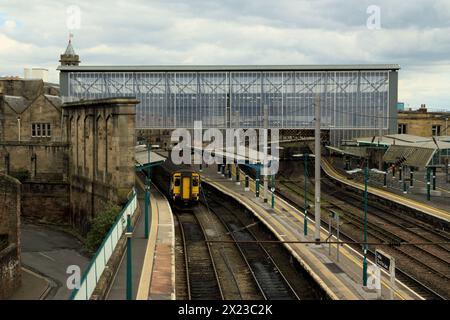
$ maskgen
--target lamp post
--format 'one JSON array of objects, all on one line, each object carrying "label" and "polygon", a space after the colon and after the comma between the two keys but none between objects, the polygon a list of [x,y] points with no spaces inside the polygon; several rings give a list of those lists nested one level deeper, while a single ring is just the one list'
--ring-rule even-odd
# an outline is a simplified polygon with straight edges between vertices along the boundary
[{"label": "lamp post", "polygon": [[[276,172],[271,172],[273,173],[271,176],[271,208],[273,209],[275,206],[275,178]],[[283,150],[284,148],[285,147],[276,146],[274,147],[278,150]],[[265,147],[265,153],[267,156],[267,150],[272,148],[270,147]],[[273,159],[270,161],[279,161],[279,159]],[[267,174],[265,177],[265,182],[267,178]],[[269,169],[265,170],[268,171],[268,170]],[[265,173],[268,174],[268,172]]]},{"label": "lamp post", "polygon": [[148,167],[146,175],[145,190],[145,216],[144,214],[145,221],[145,225],[144,229],[145,239],[148,239],[149,233],[149,207],[151,207],[150,197],[151,177],[151,155],[152,147],[159,148],[159,145],[152,145],[147,143],[148,159]]},{"label": "lamp post", "polygon": [[368,186],[369,172],[369,168],[365,165],[364,170],[360,169],[358,169],[347,171],[347,173],[352,174],[354,174],[363,171],[364,173],[364,214],[363,243],[364,241],[363,250],[363,286],[366,287],[367,285],[368,276],[367,271],[368,264],[367,263],[367,252],[368,248],[367,243],[367,218]]},{"label": "lamp post", "polygon": [[295,157],[303,157],[304,161],[304,235],[307,236],[308,232],[307,225],[308,201],[307,197],[308,177],[308,158],[310,157],[314,158],[315,156],[314,154],[310,154],[306,153],[304,154],[296,154],[292,156]]},{"label": "lamp post", "polygon": [[383,187],[386,187],[387,185],[387,179],[386,179],[388,172],[386,171],[379,170],[375,168],[369,170],[374,173],[381,174],[383,175]]},{"label": "lamp post", "polygon": [[364,169],[364,186],[365,184],[364,191],[364,250],[363,271],[363,286],[367,286],[367,249],[368,251],[367,244],[367,213],[368,191],[368,179],[369,173],[367,165]]},{"label": "lamp post", "polygon": [[259,198],[260,188],[260,166],[258,165],[256,165],[256,170],[255,187],[255,194],[256,198]]},{"label": "lamp post", "polygon": [[126,299],[128,300],[132,300],[132,248],[131,241],[132,235],[131,222],[131,218],[130,214],[127,214],[127,224],[126,228],[127,228],[126,234],[127,242],[127,262],[126,283]]},{"label": "lamp post", "polygon": [[275,206],[275,174],[272,175],[271,187],[271,191],[272,195],[271,200],[271,204],[272,210]]}]

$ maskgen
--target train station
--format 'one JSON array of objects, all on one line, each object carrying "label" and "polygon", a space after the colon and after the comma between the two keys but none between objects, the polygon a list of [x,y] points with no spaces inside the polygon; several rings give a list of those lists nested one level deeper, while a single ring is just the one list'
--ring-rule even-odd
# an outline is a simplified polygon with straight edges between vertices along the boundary
[{"label": "train station", "polygon": [[[396,117],[398,65],[259,66],[91,66],[68,62],[63,54],[59,68],[62,99],[68,103],[118,97],[136,99],[136,131],[147,132],[182,128],[190,132],[189,141],[196,136],[196,123],[201,122],[200,143],[177,150],[177,141],[156,139],[151,133],[136,136],[136,187],[142,192],[141,213],[127,239],[133,255],[132,260],[121,259],[115,279],[102,297],[108,299],[121,299],[126,288],[128,298],[141,300],[168,299],[310,299],[367,300],[377,299],[420,300],[446,298],[448,288],[444,280],[448,267],[447,231],[449,220],[448,150],[450,145],[446,137],[424,138],[397,133]],[[232,129],[257,130],[259,143],[255,150],[219,146],[211,152],[218,163],[204,163],[205,131],[216,129],[223,132]],[[88,299],[95,291],[95,285],[86,283],[86,287],[74,292],[72,299]],[[281,131],[276,141],[269,137],[265,147],[261,147],[261,132]],[[274,174],[264,173],[264,156],[280,166]],[[176,151],[187,155],[188,163],[173,164]],[[317,108],[320,103],[319,143],[317,141]],[[380,267],[379,257],[387,259],[389,266]],[[84,124],[71,123],[67,126],[82,129]],[[322,176],[317,186],[317,163]],[[314,195],[323,188],[319,198]]]},{"label": "train station", "polygon": [[197,312],[213,315],[214,309],[196,310],[194,301],[314,301],[403,301],[448,300],[450,296],[450,141],[447,111],[427,112],[424,104],[416,111],[399,109],[399,89],[403,73],[411,72],[393,58],[386,63],[312,64],[89,64],[92,51],[78,50],[72,34],[58,58],[57,81],[49,82],[44,69],[26,69],[26,77],[0,77],[0,215],[0,300],[33,300],[112,301],[123,300],[187,302],[180,307],[184,316]]}]

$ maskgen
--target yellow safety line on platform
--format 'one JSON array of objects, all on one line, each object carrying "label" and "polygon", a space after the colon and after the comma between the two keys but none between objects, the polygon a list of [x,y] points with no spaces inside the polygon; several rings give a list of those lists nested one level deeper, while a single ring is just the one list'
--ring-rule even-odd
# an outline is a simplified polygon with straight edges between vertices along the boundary
[{"label": "yellow safety line on platform", "polygon": [[[397,195],[394,193],[379,189],[375,187],[369,186],[368,188],[368,192],[381,197],[407,206],[413,209],[419,210],[427,214],[433,215],[444,220],[448,221],[450,217],[450,212],[436,208],[414,200],[401,196]],[[361,190],[364,190],[364,186],[360,183],[355,181],[350,181],[344,176],[339,173],[329,162],[322,158],[322,167],[327,174],[331,177],[340,181],[350,186],[355,187]]]},{"label": "yellow safety line on platform", "polygon": [[[149,238],[147,242],[147,246],[144,260],[137,293],[136,300],[148,300],[150,290],[152,274],[154,258],[154,255],[156,247],[157,231],[159,215],[156,203],[155,197],[151,197],[151,206],[152,210],[151,215],[151,225],[149,234]],[[138,183],[143,186],[142,182],[137,179]]]}]

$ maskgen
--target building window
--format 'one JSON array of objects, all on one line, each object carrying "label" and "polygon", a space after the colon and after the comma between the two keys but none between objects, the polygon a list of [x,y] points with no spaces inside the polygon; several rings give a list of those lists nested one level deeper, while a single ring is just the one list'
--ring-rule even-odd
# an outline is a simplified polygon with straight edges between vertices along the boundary
[{"label": "building window", "polygon": [[32,126],[32,137],[51,137],[51,124],[49,123],[33,123]]},{"label": "building window", "polygon": [[440,136],[441,134],[441,125],[432,125],[432,136]]},{"label": "building window", "polygon": [[406,134],[407,132],[407,125],[405,124],[398,124],[398,134]]}]

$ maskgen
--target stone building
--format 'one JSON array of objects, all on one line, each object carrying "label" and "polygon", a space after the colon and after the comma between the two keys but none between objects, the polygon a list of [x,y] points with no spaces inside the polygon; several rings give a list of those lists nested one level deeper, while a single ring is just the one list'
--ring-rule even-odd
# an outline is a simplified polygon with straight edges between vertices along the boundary
[{"label": "stone building", "polygon": [[0,172],[13,175],[19,174],[23,178],[34,180],[41,178],[49,180],[61,180],[66,174],[66,165],[57,159],[62,159],[68,145],[62,141],[61,121],[62,121],[61,99],[58,95],[58,87],[46,84],[41,80],[20,80],[0,80],[0,155],[1,159]]},{"label": "stone building", "polygon": [[[45,83],[41,80],[7,79],[0,79],[0,172],[14,177],[21,181],[22,211],[25,216],[54,221],[65,221],[69,211],[69,187],[67,179],[68,165],[68,143],[63,140],[62,123],[62,103],[57,86]],[[44,205],[47,210],[40,210]]]},{"label": "stone building", "polygon": [[0,173],[0,300],[10,297],[16,289],[20,286],[21,280],[20,247],[20,212],[21,208],[20,203],[21,196],[20,191],[20,182],[12,177]]},{"label": "stone building", "polygon": [[90,221],[99,210],[109,201],[120,204],[124,204],[135,183],[135,177],[134,168],[135,164],[134,155],[136,139],[135,134],[135,105],[140,102],[132,98],[113,98],[109,99],[91,100],[67,103],[63,105],[63,114],[65,129],[69,146],[69,157],[70,161],[69,170],[71,223],[84,232],[88,229]]},{"label": "stone building", "polygon": [[[82,101],[63,104],[59,94],[59,87],[39,80],[27,80],[16,78],[0,79],[0,173],[17,178],[21,183],[21,209],[23,216],[64,224],[71,224],[84,233],[89,229],[90,221],[106,202],[124,203],[134,184],[135,105],[139,102],[133,98],[120,98]],[[78,65],[79,59],[70,41],[60,61],[62,65]]]},{"label": "stone building", "polygon": [[429,112],[424,104],[417,110],[406,110],[398,112],[398,134],[407,134],[426,137],[437,136],[446,136],[450,135],[450,112]]},{"label": "stone building", "polygon": [[[140,102],[133,98],[117,98],[74,102],[63,104],[59,94],[58,86],[46,83],[41,80],[31,80],[11,78],[0,78],[0,300],[8,298],[20,286],[21,278],[20,249],[20,224],[21,216],[36,218],[40,220],[70,224],[83,233],[88,231],[92,218],[108,201],[120,204],[125,203],[135,184],[134,160],[135,134],[135,106]],[[70,42],[60,61],[64,65],[78,65],[79,59]]]}]

